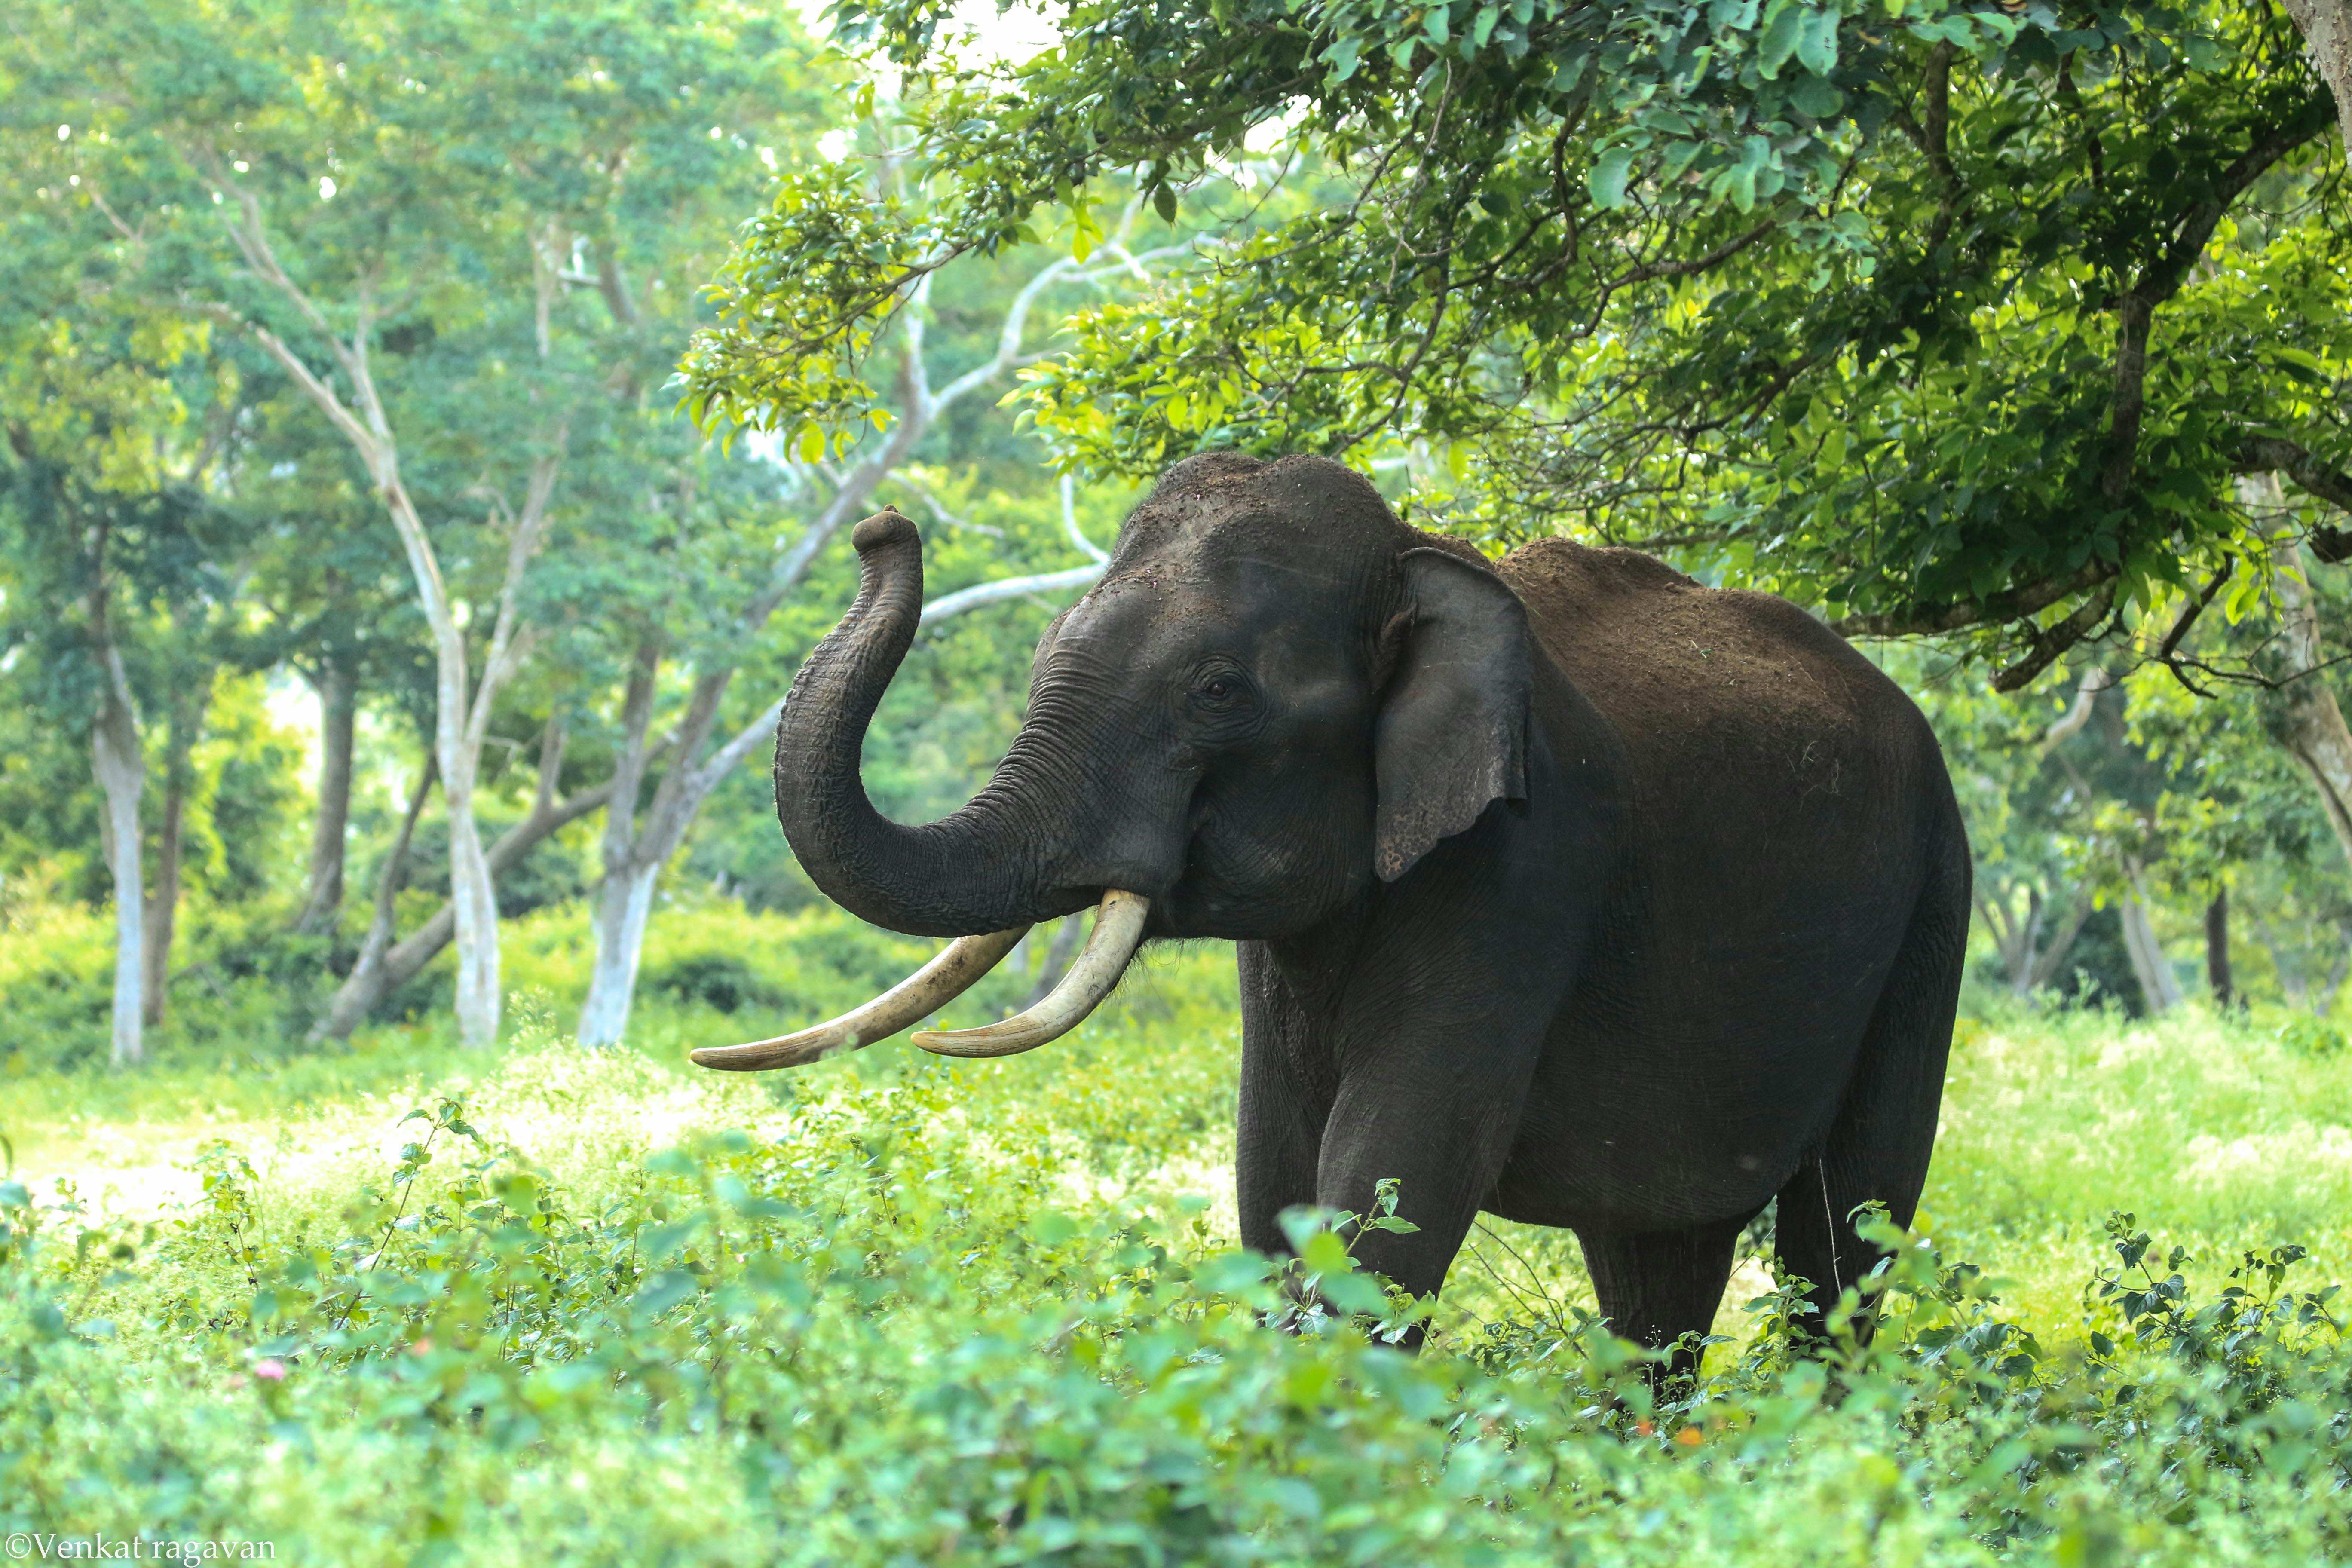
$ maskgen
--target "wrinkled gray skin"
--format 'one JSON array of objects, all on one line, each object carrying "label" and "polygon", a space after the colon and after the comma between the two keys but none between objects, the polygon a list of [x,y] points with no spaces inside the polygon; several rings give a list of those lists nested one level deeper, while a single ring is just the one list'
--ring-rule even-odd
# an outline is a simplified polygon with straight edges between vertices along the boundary
[{"label": "wrinkled gray skin", "polygon": [[1362,1236],[1357,1256],[1417,1293],[1437,1290],[1477,1211],[1577,1231],[1606,1314],[1621,1331],[1656,1344],[1711,1325],[1740,1230],[1778,1194],[1780,1255],[1828,1301],[1874,1259],[1847,1218],[1866,1199],[1909,1222],[1932,1146],[1966,933],[1970,859],[1937,743],[1910,700],[1832,632],[1778,598],[1704,589],[1647,557],[1546,540],[1495,565],[1402,525],[1360,477],[1324,460],[1205,455],[1173,468],[1128,521],[1104,580],[1052,626],[1037,652],[1028,719],[987,789],[942,822],[900,826],[873,811],[856,772],[865,726],[912,637],[923,588],[914,525],[888,511],[856,529],[864,581],[855,607],[799,674],[778,735],[778,814],[804,869],[838,902],[878,925],[934,937],[980,932],[1083,910],[1111,887],[1148,895],[1153,935],[1237,938],[1244,1037],[1237,1176],[1244,1241],[1280,1251],[1279,1212],[1295,1204],[1366,1210],[1378,1179],[1396,1176],[1414,1234]]}]

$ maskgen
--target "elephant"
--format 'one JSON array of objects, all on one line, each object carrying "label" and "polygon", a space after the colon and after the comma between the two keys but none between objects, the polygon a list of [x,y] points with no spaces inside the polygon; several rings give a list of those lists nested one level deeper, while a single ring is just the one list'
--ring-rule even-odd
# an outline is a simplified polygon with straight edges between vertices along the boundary
[{"label": "elephant", "polygon": [[1394,1177],[1410,1230],[1361,1229],[1355,1256],[1418,1297],[1437,1292],[1479,1212],[1576,1233],[1602,1311],[1618,1333],[1660,1347],[1711,1327],[1743,1229],[1777,1196],[1777,1252],[1822,1312],[1877,1259],[1854,1215],[1874,1200],[1899,1225],[1914,1217],[1934,1142],[1968,932],[1972,859],[1938,742],[1906,694],[1822,622],[1771,595],[1708,588],[1646,554],[1544,537],[1491,563],[1465,543],[1404,525],[1367,479],[1327,458],[1207,453],[1175,464],[1127,518],[1105,575],[1042,637],[1025,719],[990,783],[961,809],[928,826],[897,825],[870,805],[858,773],[865,728],[913,638],[922,600],[921,546],[913,522],[887,510],[856,527],[862,581],[854,606],[798,672],[777,730],[776,809],[798,861],[824,893],[866,921],[909,934],[962,938],[913,980],[855,1015],[777,1040],[695,1053],[719,1068],[782,1066],[866,1044],[919,1019],[988,969],[1029,923],[1102,905],[1086,956],[1040,1011],[982,1029],[916,1037],[950,1055],[998,1055],[1039,1045],[1086,1015],[1146,939],[1233,939],[1243,1026],[1236,1175],[1241,1240],[1271,1254],[1286,1250],[1278,1216],[1295,1205],[1369,1213],[1378,1182]]}]

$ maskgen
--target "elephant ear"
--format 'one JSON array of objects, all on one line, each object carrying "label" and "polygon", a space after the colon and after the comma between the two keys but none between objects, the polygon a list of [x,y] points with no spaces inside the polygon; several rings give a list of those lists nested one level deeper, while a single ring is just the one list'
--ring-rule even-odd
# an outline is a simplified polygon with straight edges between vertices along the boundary
[{"label": "elephant ear", "polygon": [[1033,656],[1032,682],[1033,691],[1043,676],[1063,626],[1076,605],[1071,605],[1054,616],[1041,636]]},{"label": "elephant ear", "polygon": [[1374,731],[1378,801],[1374,866],[1383,882],[1399,879],[1439,841],[1470,827],[1495,799],[1524,800],[1531,660],[1526,610],[1515,594],[1490,571],[1437,549],[1417,548],[1401,554],[1407,606],[1401,616],[1401,644]]}]

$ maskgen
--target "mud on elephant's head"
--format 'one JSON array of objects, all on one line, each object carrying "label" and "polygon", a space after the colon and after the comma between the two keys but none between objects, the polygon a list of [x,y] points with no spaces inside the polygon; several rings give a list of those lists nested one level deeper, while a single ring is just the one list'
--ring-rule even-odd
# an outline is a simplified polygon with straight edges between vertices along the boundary
[{"label": "mud on elephant's head", "polygon": [[857,525],[863,582],[854,607],[799,672],[779,729],[775,772],[778,815],[801,864],[824,892],[869,921],[917,935],[992,933],[1087,908],[1115,889],[1135,896],[1137,934],[1278,939],[1324,921],[1376,882],[1403,877],[1439,840],[1469,827],[1493,802],[1523,795],[1532,653],[1520,602],[1465,546],[1442,546],[1400,523],[1368,481],[1335,462],[1208,454],[1172,468],[1127,521],[1105,575],[1040,641],[1026,721],[988,787],[952,816],[918,827],[889,822],[867,800],[857,771],[866,726],[913,637],[922,600],[921,547],[912,522],[888,510]]}]

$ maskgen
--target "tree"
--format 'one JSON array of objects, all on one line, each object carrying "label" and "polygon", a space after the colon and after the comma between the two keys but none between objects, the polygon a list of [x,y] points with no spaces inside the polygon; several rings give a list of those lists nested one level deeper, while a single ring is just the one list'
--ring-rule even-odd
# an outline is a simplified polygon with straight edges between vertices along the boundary
[{"label": "tree", "polygon": [[[115,906],[116,944],[110,1053],[118,1065],[144,1059],[144,1025],[161,1019],[173,927],[185,760],[199,720],[188,704],[210,681],[205,623],[226,596],[215,570],[226,514],[200,489],[230,429],[220,364],[204,353],[205,334],[166,313],[80,294],[71,259],[40,210],[50,190],[44,186],[35,204],[8,221],[6,287],[16,308],[0,319],[0,521],[14,587],[0,616],[0,637],[13,652],[39,647],[45,707],[72,731],[88,734],[94,779],[105,802],[99,826]],[[164,829],[154,897],[145,891],[142,805],[147,774],[144,714],[168,713]],[[189,429],[191,406],[206,416]]]},{"label": "tree", "polygon": [[912,287],[955,255],[1028,244],[1049,215],[1084,246],[1101,186],[1124,169],[1172,216],[1181,186],[1270,130],[1296,152],[1299,173],[1177,288],[1079,321],[1069,354],[1034,374],[1027,406],[1081,467],[1136,475],[1208,445],[1318,449],[1366,462],[1420,445],[1446,460],[1423,469],[1454,527],[1502,541],[1559,526],[1646,547],[1821,606],[1854,635],[1976,634],[2011,660],[2003,684],[2021,687],[2120,608],[2148,616],[2260,549],[2229,494],[2241,472],[2276,468],[2313,496],[2352,497],[2342,395],[2352,312],[2337,247],[2347,226],[2334,104],[2285,16],[2271,5],[2102,10],[2089,5],[1541,5],[1073,7],[1057,47],[1011,74],[954,61],[942,6],[906,0],[841,12],[844,31],[919,79],[918,153],[945,199],[921,210],[863,199],[825,169],[797,170],[730,269],[725,318],[688,363],[705,417],[778,424],[843,419],[863,405],[860,355]]},{"label": "tree", "polygon": [[[21,424],[8,430],[12,461],[0,463],[0,499],[13,585],[0,639],[13,653],[33,648],[45,670],[45,707],[89,738],[94,779],[105,802],[99,826],[117,914],[111,1054],[119,1065],[144,1059],[144,1026],[163,1022],[180,892],[191,762],[215,675],[230,653],[221,610],[230,598],[215,575],[218,535],[235,525],[200,489],[176,477],[155,489],[122,492],[42,457]],[[150,842],[141,807],[150,770],[147,741],[151,730],[162,731],[164,779],[152,886],[142,865]]]},{"label": "tree", "polygon": [[[812,511],[790,543],[776,551],[762,572],[721,565],[706,552],[674,547],[659,552],[660,571],[637,582],[638,628],[626,679],[593,918],[597,952],[576,1036],[583,1046],[614,1045],[625,1034],[656,882],[719,779],[772,734],[782,701],[773,701],[703,760],[720,707],[750,643],[803,584],[821,552],[890,485],[929,494],[908,470],[950,415],[1040,356],[1029,349],[1032,318],[1056,286],[1108,286],[1148,279],[1158,252],[1137,257],[1125,245],[1136,214],[1130,211],[1091,268],[1063,258],[1006,278],[999,268],[948,342],[935,340],[929,278],[891,324],[887,344],[897,361],[894,391],[877,434],[836,464],[805,443],[793,450],[796,498]],[[652,740],[663,658],[679,641],[675,630],[716,581],[758,584],[725,606],[688,652],[694,677],[662,748],[668,757],[650,801],[639,807],[654,762]],[[930,621],[1009,597],[1075,586],[1098,573],[1101,559],[1066,510],[1069,536],[1091,559],[1084,568],[1003,578],[934,601],[925,612]],[[854,165],[880,195],[904,195],[903,172],[886,121],[872,127]],[[742,488],[743,469],[708,462],[698,484],[675,486],[675,512],[733,504],[725,498]]]},{"label": "tree", "polygon": [[[478,1045],[494,1036],[499,1007],[496,898],[474,806],[481,754],[499,699],[541,634],[526,572],[556,525],[573,437],[614,417],[615,392],[642,398],[646,350],[626,321],[628,243],[635,223],[756,163],[754,141],[793,97],[802,48],[784,30],[719,7],[572,11],[545,20],[396,3],[208,12],[89,3],[50,25],[62,51],[26,51],[34,117],[82,121],[75,211],[110,228],[117,283],[239,333],[264,351],[348,446],[398,537],[436,655],[436,764],[448,813],[460,1033]],[[692,265],[655,279],[686,293]],[[140,78],[123,82],[115,62],[134,61]],[[480,531],[500,540],[495,552],[475,547]],[[597,322],[571,296],[596,299]]]},{"label": "tree", "polygon": [[2345,143],[2352,146],[2352,4],[2345,0],[2284,0],[2288,11],[2307,42],[2315,68],[2329,85],[2335,98]]}]

